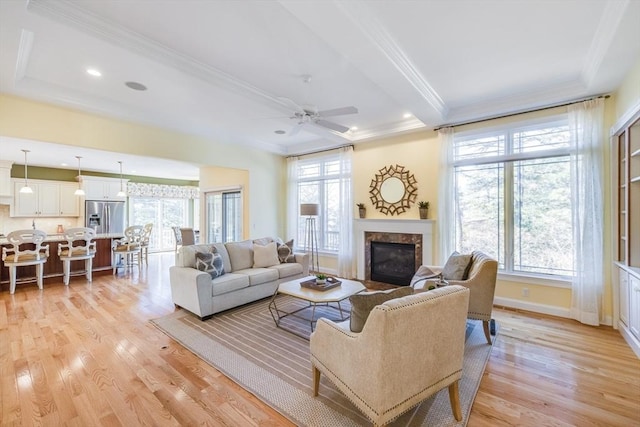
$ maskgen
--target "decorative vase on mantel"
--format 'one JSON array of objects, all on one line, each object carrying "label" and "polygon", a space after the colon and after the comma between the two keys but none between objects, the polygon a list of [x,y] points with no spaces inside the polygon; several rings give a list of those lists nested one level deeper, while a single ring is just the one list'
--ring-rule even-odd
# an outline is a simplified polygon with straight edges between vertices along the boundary
[{"label": "decorative vase on mantel", "polygon": [[366,209],[363,203],[358,203],[360,204],[357,204],[359,211],[359,218],[363,219],[364,218],[366,217]]},{"label": "decorative vase on mantel", "polygon": [[428,217],[429,202],[420,201],[422,202],[418,202],[420,219],[427,219]]}]

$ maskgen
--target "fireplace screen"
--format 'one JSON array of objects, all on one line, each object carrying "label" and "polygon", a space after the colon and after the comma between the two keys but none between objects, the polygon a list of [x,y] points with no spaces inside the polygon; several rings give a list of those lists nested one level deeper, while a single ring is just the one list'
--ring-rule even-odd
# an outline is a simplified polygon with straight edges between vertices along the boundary
[{"label": "fireplace screen", "polygon": [[406,286],[410,284],[411,279],[416,271],[415,260],[415,244],[405,243],[395,243],[371,241],[371,280],[390,284]]}]

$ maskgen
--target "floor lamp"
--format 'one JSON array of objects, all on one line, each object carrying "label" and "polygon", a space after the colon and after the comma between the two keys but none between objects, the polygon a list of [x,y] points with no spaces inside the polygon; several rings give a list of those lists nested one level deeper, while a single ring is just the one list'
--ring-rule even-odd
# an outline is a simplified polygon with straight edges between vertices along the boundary
[{"label": "floor lamp", "polygon": [[319,273],[319,266],[318,249],[315,217],[319,214],[319,204],[300,204],[300,213],[302,216],[306,216],[305,231],[305,249],[309,250],[311,254],[311,272],[315,273]]}]

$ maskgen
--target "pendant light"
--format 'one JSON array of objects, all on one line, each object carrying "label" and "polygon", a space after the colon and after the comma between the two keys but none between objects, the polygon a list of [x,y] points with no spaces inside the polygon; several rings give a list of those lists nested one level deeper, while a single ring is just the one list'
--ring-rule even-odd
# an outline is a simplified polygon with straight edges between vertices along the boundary
[{"label": "pendant light", "polygon": [[19,191],[20,193],[27,194],[32,194],[33,192],[32,188],[28,186],[27,169],[27,153],[31,151],[23,149],[22,151],[24,152],[25,160],[24,167],[25,171],[24,176],[24,185]]},{"label": "pendant light", "polygon": [[78,188],[75,192],[74,194],[77,196],[84,196],[85,194],[84,190],[81,187],[81,181],[80,176],[81,178],[80,159],[83,157],[79,156],[75,156],[78,160]]},{"label": "pendant light", "polygon": [[122,161],[118,161],[120,168],[120,190],[117,194],[118,197],[126,197],[127,195],[125,191],[123,189],[123,185],[122,166]]}]

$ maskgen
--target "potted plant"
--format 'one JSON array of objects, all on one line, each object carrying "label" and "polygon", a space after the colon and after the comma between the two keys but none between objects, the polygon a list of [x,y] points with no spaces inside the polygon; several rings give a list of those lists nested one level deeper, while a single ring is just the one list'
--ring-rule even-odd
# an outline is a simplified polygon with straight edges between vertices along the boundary
[{"label": "potted plant", "polygon": [[327,276],[324,274],[320,273],[316,275],[316,284],[320,285],[324,285],[326,282]]},{"label": "potted plant", "polygon": [[365,218],[366,214],[366,209],[364,203],[357,203],[357,206],[359,210],[359,218]]},{"label": "potted plant", "polygon": [[429,203],[428,201],[421,201],[417,203],[419,208],[420,219],[427,219],[428,215]]}]

